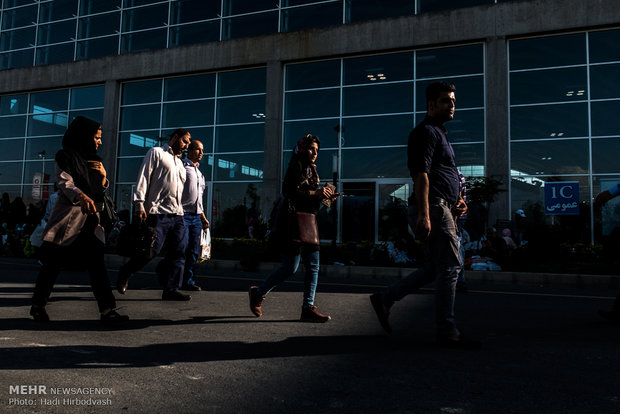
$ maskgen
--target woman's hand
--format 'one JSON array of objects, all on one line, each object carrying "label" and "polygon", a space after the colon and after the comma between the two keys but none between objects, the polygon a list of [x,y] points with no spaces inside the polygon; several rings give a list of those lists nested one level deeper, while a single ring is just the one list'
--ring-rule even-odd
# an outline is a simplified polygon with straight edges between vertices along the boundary
[{"label": "woman's hand", "polygon": [[83,214],[91,215],[96,213],[96,208],[95,204],[93,200],[83,193],[81,193],[77,196],[77,200],[80,204],[81,210]]},{"label": "woman's hand", "polygon": [[101,161],[88,161],[88,165],[90,169],[99,173],[102,177],[102,186],[105,186],[106,178],[106,171]]}]

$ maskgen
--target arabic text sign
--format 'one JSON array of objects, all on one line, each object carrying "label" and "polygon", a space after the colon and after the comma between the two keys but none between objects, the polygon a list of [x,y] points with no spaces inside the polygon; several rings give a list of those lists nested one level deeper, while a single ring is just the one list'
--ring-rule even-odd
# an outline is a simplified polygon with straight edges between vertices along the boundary
[{"label": "arabic text sign", "polygon": [[544,187],[545,197],[545,215],[579,215],[579,182],[546,182]]}]

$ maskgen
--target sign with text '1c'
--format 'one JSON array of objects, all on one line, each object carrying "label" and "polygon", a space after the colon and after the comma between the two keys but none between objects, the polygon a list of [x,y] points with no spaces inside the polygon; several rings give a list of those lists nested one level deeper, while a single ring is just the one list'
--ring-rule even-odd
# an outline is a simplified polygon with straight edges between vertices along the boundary
[{"label": "sign with text '1c'", "polygon": [[579,215],[579,182],[546,182],[544,186],[545,200],[545,215]]}]

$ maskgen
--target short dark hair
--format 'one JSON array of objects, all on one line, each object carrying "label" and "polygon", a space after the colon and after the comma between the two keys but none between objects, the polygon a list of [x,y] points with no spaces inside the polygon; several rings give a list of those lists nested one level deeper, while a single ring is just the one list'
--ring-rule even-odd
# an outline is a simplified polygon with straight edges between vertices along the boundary
[{"label": "short dark hair", "polygon": [[201,141],[197,140],[191,140],[191,141],[188,147],[188,151],[190,151],[196,148],[198,145],[197,143]]},{"label": "short dark hair", "polygon": [[170,134],[170,139],[171,139],[175,136],[179,137],[179,138],[189,134],[189,131],[187,129],[183,128],[179,128],[175,130]]},{"label": "short dark hair", "polygon": [[426,102],[432,101],[436,101],[439,97],[441,93],[446,92],[455,92],[456,90],[455,86],[450,83],[442,81],[437,81],[439,82],[434,82],[427,86],[426,91]]}]

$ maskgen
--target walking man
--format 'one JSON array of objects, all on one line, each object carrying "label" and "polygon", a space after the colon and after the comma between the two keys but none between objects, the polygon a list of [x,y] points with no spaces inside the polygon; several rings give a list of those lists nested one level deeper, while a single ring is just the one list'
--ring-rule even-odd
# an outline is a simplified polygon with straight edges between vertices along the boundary
[{"label": "walking man", "polygon": [[480,348],[480,342],[465,338],[456,327],[454,312],[455,291],[458,273],[460,269],[458,240],[456,232],[455,219],[464,213],[467,208],[459,193],[459,178],[452,147],[447,139],[447,132],[443,124],[453,119],[455,110],[455,85],[443,82],[435,82],[426,89],[427,117],[410,133],[408,141],[408,166],[414,182],[414,197],[410,197],[409,210],[409,220],[415,234],[424,244],[424,267],[417,270],[387,288],[384,292],[371,295],[371,303],[383,328],[389,333],[391,329],[388,318],[391,307],[397,301],[436,279],[436,316],[438,345],[453,348]]},{"label": "walking man", "polygon": [[199,162],[203,156],[203,144],[197,140],[192,140],[189,145],[187,158],[183,159],[183,164],[186,171],[186,181],[184,187],[182,198],[182,203],[184,212],[185,234],[186,243],[185,260],[182,289],[192,291],[200,291],[201,287],[197,285],[194,276],[194,268],[201,251],[200,241],[201,235],[201,231],[209,228],[209,222],[204,214],[203,203],[203,194],[206,186],[204,177],[202,173],[199,169]]},{"label": "walking man", "polygon": [[[183,207],[181,202],[184,184],[186,180],[186,171],[180,158],[184,150],[188,148],[191,136],[187,130],[181,128],[176,130],[171,134],[169,142],[160,147],[153,147],[146,154],[139,171],[137,183],[133,197],[134,209],[134,219],[146,220],[148,225],[156,229],[157,238],[154,248],[155,255],[159,254],[166,240],[169,248],[157,267],[158,278],[164,286],[162,300],[175,300],[188,301],[192,297],[179,291],[182,281],[185,258],[185,229],[183,217]],[[127,289],[130,276],[146,265],[152,259],[141,257],[132,257],[127,263],[120,268],[116,285],[119,293],[124,294]]]}]

